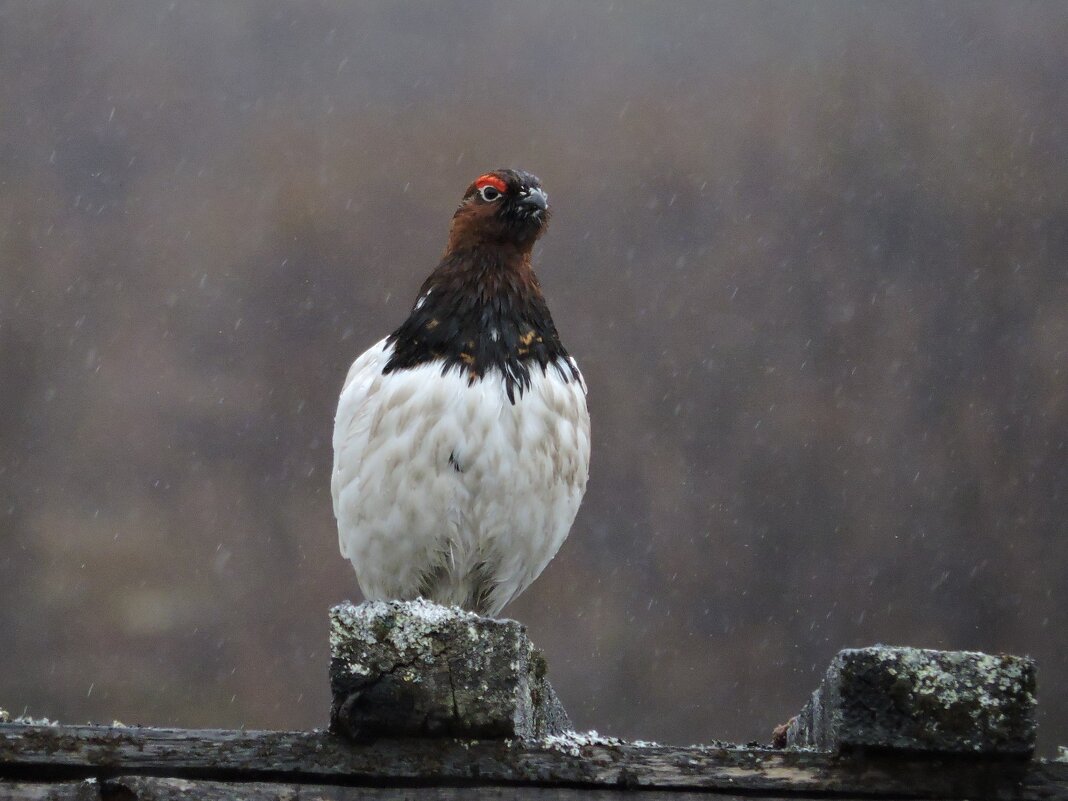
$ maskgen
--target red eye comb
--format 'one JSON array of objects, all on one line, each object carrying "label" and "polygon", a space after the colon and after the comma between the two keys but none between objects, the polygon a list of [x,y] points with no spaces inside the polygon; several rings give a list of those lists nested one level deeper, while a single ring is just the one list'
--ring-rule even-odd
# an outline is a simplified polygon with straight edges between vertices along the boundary
[{"label": "red eye comb", "polygon": [[475,186],[476,190],[480,190],[487,186],[491,186],[503,194],[506,193],[507,185],[504,180],[493,174],[485,174],[476,179]]}]

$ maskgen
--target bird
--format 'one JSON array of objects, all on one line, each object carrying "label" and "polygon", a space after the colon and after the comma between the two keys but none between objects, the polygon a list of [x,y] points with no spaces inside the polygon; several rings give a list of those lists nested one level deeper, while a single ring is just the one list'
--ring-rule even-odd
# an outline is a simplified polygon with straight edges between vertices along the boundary
[{"label": "bird", "polygon": [[467,188],[452,218],[444,254],[423,284],[404,322],[354,360],[345,378],[334,423],[331,489],[341,554],[351,562],[366,600],[426,600],[488,616],[495,616],[539,576],[569,534],[589,478],[591,436],[586,384],[577,363],[562,343],[532,265],[533,246],[546,230],[550,216],[549,198],[536,175],[518,169],[499,169],[479,175]]}]

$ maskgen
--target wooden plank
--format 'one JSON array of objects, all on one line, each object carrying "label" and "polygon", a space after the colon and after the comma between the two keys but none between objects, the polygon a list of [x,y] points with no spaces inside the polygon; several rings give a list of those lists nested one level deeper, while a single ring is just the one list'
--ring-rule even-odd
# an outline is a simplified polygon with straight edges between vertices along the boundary
[{"label": "wooden plank", "polygon": [[[240,783],[134,776],[111,779],[100,783],[86,781],[46,783],[0,781],[0,797],[6,801],[294,801],[298,799],[305,801],[703,801],[710,796],[704,792],[648,790],[616,790],[592,788],[553,788],[518,786],[402,788],[351,787],[328,785],[251,782]],[[751,797],[732,795],[716,795],[717,801],[747,801]],[[793,799],[765,797],[764,801],[797,801]]]},{"label": "wooden plank", "polygon": [[1018,760],[972,760],[869,755],[859,759],[821,753],[735,748],[644,746],[612,741],[559,739],[541,742],[404,739],[355,744],[323,732],[274,732],[0,724],[0,776],[18,779],[61,779],[137,774],[193,779],[302,782],[356,786],[409,786],[518,784],[522,785],[690,790],[725,793],[822,795],[915,798],[1014,798],[1068,797],[1068,764]]},{"label": "wooden plank", "polygon": [[6,801],[101,801],[101,786],[94,781],[60,782],[9,782],[0,780],[0,797]]},{"label": "wooden plank", "polygon": [[[523,786],[389,788],[349,787],[325,785],[302,785],[255,782],[236,784],[232,783],[149,777],[123,777],[106,782],[106,798],[127,801],[270,801],[290,801],[297,799],[320,801],[705,801],[710,795],[701,792],[652,790],[641,791],[589,788],[551,788]],[[718,801],[748,801],[749,797],[734,795],[716,795]],[[782,797],[765,801],[788,801]]]},{"label": "wooden plank", "polygon": [[[523,786],[446,787],[392,788],[261,782],[227,782],[136,776],[127,776],[102,781],[52,782],[8,782],[0,779],[0,799],[7,801],[703,801],[711,797],[703,791],[623,790],[596,788],[563,788]],[[752,796],[716,794],[717,801],[751,801]],[[762,801],[797,801],[798,797],[761,796]]]}]

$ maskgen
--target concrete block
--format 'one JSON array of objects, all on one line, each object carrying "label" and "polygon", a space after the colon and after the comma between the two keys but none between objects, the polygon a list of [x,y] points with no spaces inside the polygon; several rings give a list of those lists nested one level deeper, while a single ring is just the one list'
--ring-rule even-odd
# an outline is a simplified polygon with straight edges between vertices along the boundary
[{"label": "concrete block", "polygon": [[1035,746],[1035,664],[1030,658],[959,651],[942,651],[878,646],[843,650],[834,658],[821,685],[800,715],[791,722],[786,733],[786,745],[838,752],[859,748],[932,753],[1031,756]]},{"label": "concrete block", "polygon": [[571,731],[571,723],[546,677],[547,662],[526,636],[525,628],[515,621],[486,618],[455,608],[419,600],[336,605],[331,611],[331,731],[359,739],[380,736],[447,736],[476,739],[493,738],[533,739]]}]

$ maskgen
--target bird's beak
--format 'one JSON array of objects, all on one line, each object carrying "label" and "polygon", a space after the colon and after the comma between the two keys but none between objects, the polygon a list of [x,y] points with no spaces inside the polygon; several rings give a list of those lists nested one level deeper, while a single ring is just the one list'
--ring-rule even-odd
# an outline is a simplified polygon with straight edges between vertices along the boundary
[{"label": "bird's beak", "polygon": [[519,202],[525,205],[532,206],[541,211],[546,211],[548,204],[548,195],[540,188],[531,188],[521,197]]}]

